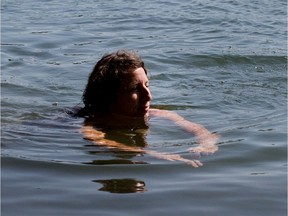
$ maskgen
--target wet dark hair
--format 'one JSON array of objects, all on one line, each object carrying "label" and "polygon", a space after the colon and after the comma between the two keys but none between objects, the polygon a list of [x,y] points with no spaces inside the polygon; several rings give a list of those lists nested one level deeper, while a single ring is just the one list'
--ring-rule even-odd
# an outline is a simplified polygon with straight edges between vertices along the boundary
[{"label": "wet dark hair", "polygon": [[84,108],[80,110],[79,115],[86,116],[90,116],[96,113],[104,114],[108,111],[111,105],[117,98],[117,94],[120,86],[123,80],[125,74],[131,73],[138,68],[142,67],[147,75],[147,70],[144,65],[144,63],[140,57],[134,52],[125,50],[121,50],[116,52],[109,54],[104,55],[96,64],[88,79],[88,82],[84,91],[82,98],[84,104]]}]

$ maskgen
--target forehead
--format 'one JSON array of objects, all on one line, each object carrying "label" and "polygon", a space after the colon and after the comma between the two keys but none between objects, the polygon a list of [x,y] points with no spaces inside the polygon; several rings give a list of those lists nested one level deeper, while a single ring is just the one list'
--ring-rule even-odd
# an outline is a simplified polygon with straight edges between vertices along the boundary
[{"label": "forehead", "polygon": [[125,74],[124,77],[123,81],[125,84],[132,83],[132,84],[137,83],[146,83],[148,81],[148,77],[147,76],[144,69],[141,67],[142,68],[138,68],[131,73]]}]

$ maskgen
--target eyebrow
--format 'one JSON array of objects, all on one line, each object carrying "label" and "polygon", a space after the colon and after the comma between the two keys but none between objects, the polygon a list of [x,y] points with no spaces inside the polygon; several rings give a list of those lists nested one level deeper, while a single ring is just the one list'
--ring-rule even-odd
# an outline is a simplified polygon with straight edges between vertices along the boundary
[{"label": "eyebrow", "polygon": [[[137,85],[143,83],[138,81],[137,81],[133,81],[129,83],[126,84],[130,85],[134,85],[132,86]],[[149,83],[149,80],[148,80],[144,82],[145,84]],[[124,82],[123,82],[124,84],[126,83]]]}]

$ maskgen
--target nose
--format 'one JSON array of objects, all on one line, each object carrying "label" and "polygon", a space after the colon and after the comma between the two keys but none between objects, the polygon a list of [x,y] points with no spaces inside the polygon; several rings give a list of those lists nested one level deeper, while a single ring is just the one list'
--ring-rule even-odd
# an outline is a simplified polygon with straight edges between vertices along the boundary
[{"label": "nose", "polygon": [[143,98],[144,96],[145,100],[150,101],[152,100],[152,95],[150,90],[149,87],[144,86],[143,91]]}]

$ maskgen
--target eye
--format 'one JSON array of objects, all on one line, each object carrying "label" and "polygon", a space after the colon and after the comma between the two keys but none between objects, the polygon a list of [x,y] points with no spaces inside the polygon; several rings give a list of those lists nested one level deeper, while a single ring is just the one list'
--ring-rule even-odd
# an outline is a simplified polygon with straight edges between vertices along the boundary
[{"label": "eye", "polygon": [[131,86],[127,89],[129,93],[130,92],[137,92],[139,90],[137,86],[135,85],[136,86]]},{"label": "eye", "polygon": [[139,90],[139,88],[138,87],[134,87],[129,90],[132,92],[138,92]]},{"label": "eye", "polygon": [[[132,85],[125,89],[129,92],[132,93],[137,93],[143,91],[144,87],[143,88],[142,84],[134,84],[136,85]],[[146,88],[149,88],[149,82],[146,82],[145,85]]]}]

